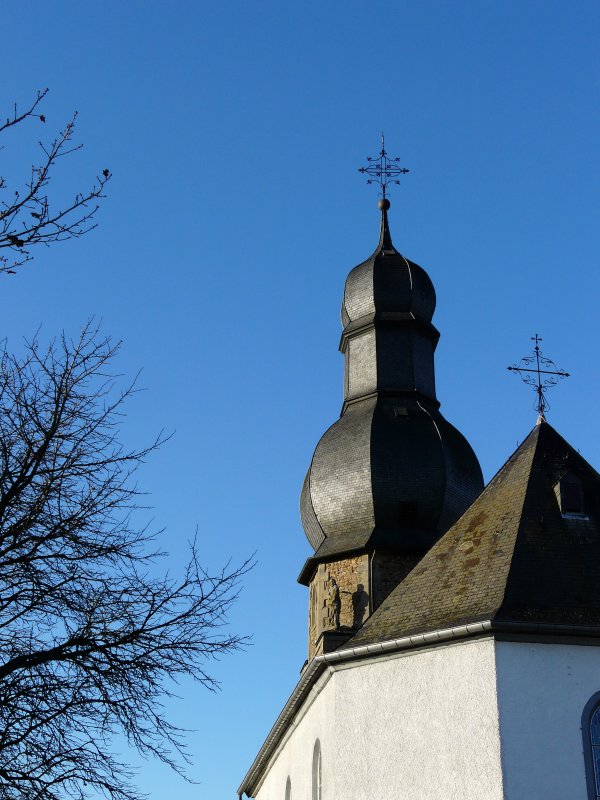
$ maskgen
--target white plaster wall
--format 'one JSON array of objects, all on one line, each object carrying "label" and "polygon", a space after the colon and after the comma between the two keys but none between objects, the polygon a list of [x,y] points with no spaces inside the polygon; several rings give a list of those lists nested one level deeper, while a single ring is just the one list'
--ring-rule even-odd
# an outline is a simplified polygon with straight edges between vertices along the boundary
[{"label": "white plaster wall", "polygon": [[482,800],[503,800],[493,640],[478,640],[411,652],[387,659],[373,659],[331,671],[328,681],[322,679],[322,689],[297,723],[281,750],[274,758],[267,776],[257,795],[258,800],[284,800],[287,775],[291,776],[293,800],[311,800],[311,762],[314,742],[317,737],[321,740],[323,765],[323,800]]},{"label": "white plaster wall", "polygon": [[458,643],[425,651],[413,651],[393,660],[373,661],[358,669],[346,669],[336,674],[336,701],[339,709],[345,698],[357,698],[348,704],[344,714],[338,714],[334,755],[337,765],[335,782],[332,793],[324,796],[323,800],[343,797],[355,800],[398,798],[405,800],[482,800],[502,800],[502,791],[497,710],[495,695],[494,647],[492,640]]},{"label": "white plaster wall", "polygon": [[587,800],[587,796],[581,729],[581,717],[584,706],[593,694],[600,690],[600,648],[587,646],[498,642],[496,646],[498,701],[506,800],[522,800],[536,798],[547,800]]},{"label": "white plaster wall", "polygon": [[[287,735],[285,740],[273,759],[267,774],[256,795],[259,800],[285,800],[285,791],[287,776],[291,777],[291,800],[312,800],[312,760],[314,745],[317,738],[320,740],[322,753],[322,786],[327,786],[333,781],[332,773],[335,766],[330,756],[331,746],[334,739],[335,719],[335,696],[331,674],[321,677]],[[323,793],[323,800],[330,795]]]}]

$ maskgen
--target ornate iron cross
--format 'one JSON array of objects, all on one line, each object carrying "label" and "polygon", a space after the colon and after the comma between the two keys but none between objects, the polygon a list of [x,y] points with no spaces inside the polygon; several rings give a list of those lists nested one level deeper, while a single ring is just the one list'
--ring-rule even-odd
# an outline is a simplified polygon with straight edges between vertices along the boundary
[{"label": "ornate iron cross", "polygon": [[518,365],[509,366],[508,370],[519,374],[524,382],[534,387],[537,397],[534,407],[538,412],[539,416],[543,418],[549,407],[545,394],[548,389],[557,384],[559,379],[569,377],[569,373],[559,369],[553,361],[543,355],[539,345],[542,340],[536,333],[531,339],[535,342],[533,355],[522,358]]},{"label": "ornate iron cross", "polygon": [[376,182],[380,184],[383,198],[385,200],[387,187],[389,183],[400,184],[399,176],[408,173],[409,169],[398,166],[400,158],[389,158],[385,149],[384,140],[384,135],[382,132],[381,139],[381,150],[378,157],[368,157],[367,160],[370,164],[366,167],[361,167],[358,171],[369,176],[367,183],[370,184]]}]

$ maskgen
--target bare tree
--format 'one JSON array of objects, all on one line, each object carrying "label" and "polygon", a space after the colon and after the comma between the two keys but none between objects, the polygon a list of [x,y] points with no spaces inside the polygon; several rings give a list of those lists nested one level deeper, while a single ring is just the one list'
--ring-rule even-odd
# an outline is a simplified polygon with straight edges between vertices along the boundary
[{"label": "bare tree", "polygon": [[[37,245],[51,243],[81,236],[95,227],[94,219],[105,185],[111,176],[109,169],[104,169],[89,189],[75,194],[71,199],[62,203],[51,202],[48,192],[48,187],[60,159],[80,149],[82,145],[75,145],[73,141],[76,113],[61,132],[48,144],[39,141],[40,156],[19,185],[10,187],[5,178],[0,175],[0,273],[14,274],[16,269],[32,258],[31,249]],[[15,105],[12,112],[0,125],[0,134],[6,135],[10,129],[33,120],[45,123],[46,117],[40,111],[40,107],[49,90],[45,89],[38,92],[32,103],[22,112]]]},{"label": "bare tree", "polygon": [[217,686],[207,667],[211,659],[239,648],[244,639],[226,630],[226,617],[248,563],[207,575],[200,565],[194,543],[185,573],[177,580],[159,573],[148,530],[136,524],[142,499],[131,477],[139,463],[161,443],[157,440],[144,450],[128,450],[118,440],[123,404],[135,390],[132,386],[117,394],[110,363],[118,347],[89,325],[77,342],[63,337],[44,349],[36,339],[26,344],[22,357],[0,351],[0,796],[1,800],[83,798],[100,793],[115,800],[129,800],[140,796],[131,784],[132,774],[124,758],[114,753],[114,735],[120,732],[141,754],[155,756],[183,773],[186,757],[181,731],[166,719],[162,703],[180,676],[191,676],[210,690]]}]

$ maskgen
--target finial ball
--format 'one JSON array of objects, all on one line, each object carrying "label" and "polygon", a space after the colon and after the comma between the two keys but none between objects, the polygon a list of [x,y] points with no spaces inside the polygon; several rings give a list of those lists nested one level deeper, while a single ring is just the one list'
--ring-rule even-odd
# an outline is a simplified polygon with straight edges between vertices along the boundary
[{"label": "finial ball", "polygon": [[381,210],[385,210],[387,211],[390,207],[390,202],[387,198],[383,198],[378,201],[378,206]]}]

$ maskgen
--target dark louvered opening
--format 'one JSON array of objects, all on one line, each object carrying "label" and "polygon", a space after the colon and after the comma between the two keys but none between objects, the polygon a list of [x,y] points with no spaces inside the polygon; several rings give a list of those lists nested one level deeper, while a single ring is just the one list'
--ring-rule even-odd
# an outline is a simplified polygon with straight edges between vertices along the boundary
[{"label": "dark louvered opening", "polygon": [[401,526],[412,526],[416,524],[418,513],[418,503],[406,501],[401,501],[399,505],[399,522]]}]

